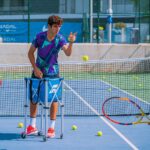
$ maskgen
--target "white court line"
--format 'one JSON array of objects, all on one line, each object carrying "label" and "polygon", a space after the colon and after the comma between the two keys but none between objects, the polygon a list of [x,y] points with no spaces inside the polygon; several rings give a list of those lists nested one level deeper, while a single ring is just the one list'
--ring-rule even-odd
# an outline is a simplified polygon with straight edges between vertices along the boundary
[{"label": "white court line", "polygon": [[98,116],[109,126],[112,130],[126,142],[133,150],[140,150],[129,140],[118,130],[105,119],[104,117],[100,116],[100,114],[88,103],[87,103],[85,99],[84,99],[72,88],[64,81],[63,83],[78,97],[86,106],[90,109]]}]

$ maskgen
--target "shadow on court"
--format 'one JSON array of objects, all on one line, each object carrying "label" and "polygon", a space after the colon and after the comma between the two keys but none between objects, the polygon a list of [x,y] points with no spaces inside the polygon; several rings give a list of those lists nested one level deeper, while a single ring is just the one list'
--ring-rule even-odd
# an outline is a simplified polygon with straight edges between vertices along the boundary
[{"label": "shadow on court", "polygon": [[0,133],[0,140],[9,140],[20,139],[20,137],[21,139],[20,134],[12,133]]}]

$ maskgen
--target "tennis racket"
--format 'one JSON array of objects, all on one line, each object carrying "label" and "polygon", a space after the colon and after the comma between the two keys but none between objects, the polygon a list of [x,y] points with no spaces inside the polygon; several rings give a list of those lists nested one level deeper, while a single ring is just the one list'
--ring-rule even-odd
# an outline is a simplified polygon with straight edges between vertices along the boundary
[{"label": "tennis racket", "polygon": [[[150,111],[150,106],[146,107],[148,108],[148,113],[145,113],[139,105],[133,101],[126,97],[112,97],[105,100],[102,106],[102,112],[105,117],[112,122],[116,124],[125,125],[133,125],[138,124],[145,123],[150,125],[150,117],[148,115],[150,114],[149,109]],[[148,105],[150,104],[146,104],[144,105]]]}]

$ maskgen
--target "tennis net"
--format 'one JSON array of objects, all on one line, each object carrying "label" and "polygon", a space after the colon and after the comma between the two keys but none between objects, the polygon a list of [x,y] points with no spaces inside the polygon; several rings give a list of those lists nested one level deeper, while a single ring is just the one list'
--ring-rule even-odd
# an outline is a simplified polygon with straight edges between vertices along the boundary
[{"label": "tennis net", "polygon": [[[105,60],[101,60],[82,62],[64,62],[60,63],[60,73],[62,77],[64,77],[63,95],[63,99],[65,104],[65,115],[70,116],[92,116],[96,113],[92,111],[92,109],[96,110],[102,116],[102,112],[101,110],[103,101],[109,97],[116,96],[127,97],[138,103],[143,109],[146,113],[150,113],[150,97],[149,93],[150,89],[150,58],[138,58],[136,59],[127,59]],[[25,114],[23,104],[24,106],[25,88],[24,81],[24,77],[31,77],[32,68],[28,63],[23,65],[0,65],[0,117],[13,116],[22,116]],[[130,108],[130,114],[136,114],[135,108]],[[121,114],[121,110],[117,110],[117,115]],[[127,105],[123,107],[128,107]],[[125,113],[128,114],[128,111]],[[58,114],[60,114],[60,110]]]}]

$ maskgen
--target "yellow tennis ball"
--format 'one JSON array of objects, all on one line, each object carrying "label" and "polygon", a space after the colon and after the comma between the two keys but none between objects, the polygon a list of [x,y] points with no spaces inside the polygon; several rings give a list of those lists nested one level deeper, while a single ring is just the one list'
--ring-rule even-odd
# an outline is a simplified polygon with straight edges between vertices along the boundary
[{"label": "yellow tennis ball", "polygon": [[134,75],[133,78],[134,80],[138,80],[139,78],[139,77]]},{"label": "yellow tennis ball", "polygon": [[23,128],[24,124],[23,126],[23,123],[19,122],[21,123],[18,123],[18,128]]},{"label": "yellow tennis ball", "polygon": [[99,25],[99,30],[104,30],[104,27],[100,26]]},{"label": "yellow tennis ball", "polygon": [[83,61],[88,61],[89,59],[90,58],[86,55],[85,55],[82,57]]},{"label": "yellow tennis ball", "polygon": [[72,125],[72,130],[77,130],[77,126],[76,125]]},{"label": "yellow tennis ball", "polygon": [[112,90],[112,88],[109,88],[108,91],[111,92]]},{"label": "yellow tennis ball", "polygon": [[103,79],[106,79],[106,76],[102,76]]},{"label": "yellow tennis ball", "polygon": [[142,84],[137,85],[140,87],[142,87]]},{"label": "yellow tennis ball", "polygon": [[97,134],[97,136],[102,136],[103,135],[102,131],[98,131]]}]

